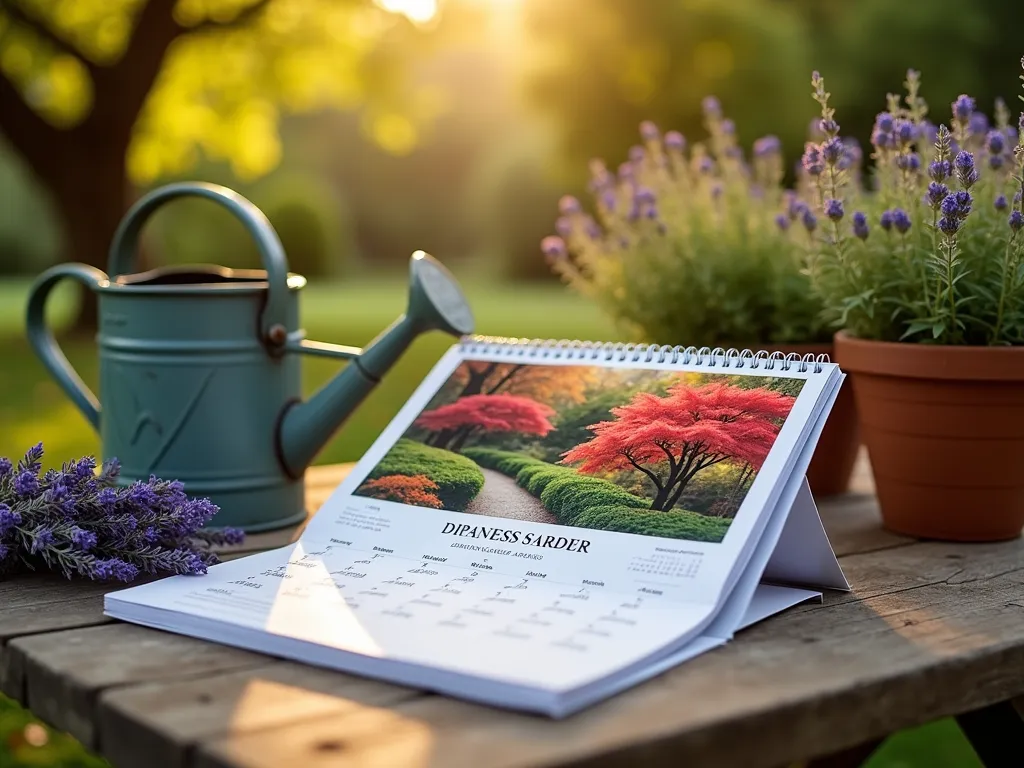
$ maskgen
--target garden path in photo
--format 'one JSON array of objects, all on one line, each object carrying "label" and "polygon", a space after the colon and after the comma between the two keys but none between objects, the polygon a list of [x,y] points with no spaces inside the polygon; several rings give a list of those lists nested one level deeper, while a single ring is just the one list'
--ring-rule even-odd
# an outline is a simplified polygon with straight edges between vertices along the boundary
[{"label": "garden path in photo", "polygon": [[480,493],[467,505],[465,512],[495,517],[516,519],[532,522],[557,524],[557,520],[541,503],[538,499],[517,485],[516,480],[491,469],[481,468],[485,481]]}]

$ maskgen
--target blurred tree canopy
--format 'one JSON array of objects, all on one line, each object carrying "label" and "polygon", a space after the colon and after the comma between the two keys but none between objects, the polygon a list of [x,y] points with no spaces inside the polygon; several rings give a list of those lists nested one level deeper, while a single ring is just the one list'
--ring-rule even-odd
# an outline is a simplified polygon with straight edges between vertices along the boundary
[{"label": "blurred tree canopy", "polygon": [[817,0],[563,0],[525,0],[529,33],[538,48],[529,62],[528,85],[534,104],[553,117],[561,138],[563,173],[579,189],[590,157],[603,158],[612,169],[627,156],[629,145],[639,143],[638,123],[648,118],[664,129],[680,129],[692,142],[705,136],[700,120],[701,99],[712,94],[719,98],[727,115],[735,120],[740,143],[748,149],[756,137],[771,133],[781,138],[791,166],[797,162],[811,122],[819,110],[810,98],[812,69],[823,73],[844,131],[867,146],[874,114],[885,109],[887,92],[901,92],[908,68],[920,69],[933,120],[949,121],[949,105],[960,92],[972,95],[990,116],[997,95],[1012,102],[1018,90],[1019,59],[1024,52],[1024,4],[1018,0],[932,0],[928,3],[863,0],[824,2]]},{"label": "blurred tree canopy", "polygon": [[277,129],[280,114],[329,108],[350,109],[374,101],[364,112],[364,128],[383,145],[399,151],[409,146],[417,111],[430,111],[430,105],[391,90],[399,71],[400,47],[378,45],[385,33],[404,21],[365,0],[0,0],[0,131],[36,174],[62,220],[67,250],[77,260],[103,265],[110,238],[133,195],[133,187],[189,169],[201,155],[228,162],[240,179],[261,175],[277,165],[281,150]]}]

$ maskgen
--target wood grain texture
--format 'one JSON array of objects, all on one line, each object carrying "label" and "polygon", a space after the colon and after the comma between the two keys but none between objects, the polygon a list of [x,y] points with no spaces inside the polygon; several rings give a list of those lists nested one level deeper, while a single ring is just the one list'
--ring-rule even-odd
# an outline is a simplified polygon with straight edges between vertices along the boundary
[{"label": "wood grain texture", "polygon": [[37,715],[59,729],[66,730],[88,746],[95,748],[95,704],[99,691],[109,687],[163,680],[168,681],[214,675],[219,672],[263,665],[268,657],[187,637],[122,623],[114,623],[107,625],[33,635],[12,640],[6,647],[11,666],[21,678],[24,691],[24,703]]},{"label": "wood grain texture", "polygon": [[347,675],[331,673],[313,667],[287,662],[276,662],[252,669],[179,682],[151,684],[112,689],[101,696],[99,707],[99,740],[104,754],[116,766],[144,765],[148,768],[180,768],[189,764],[194,746],[202,739],[232,737],[292,723],[326,717],[340,720],[363,711],[386,707],[420,695],[418,691]]},{"label": "wood grain texture", "polygon": [[969,558],[956,545],[924,544],[845,558],[856,596],[832,596],[823,604],[794,609],[738,635],[735,641],[562,722],[509,713],[437,696],[424,697],[341,719],[331,717],[209,741],[200,747],[197,766],[272,766],[291,764],[307,766],[517,766],[558,765],[616,766],[667,762],[698,765],[768,767],[844,750],[899,729],[1009,698],[1024,689],[1024,610],[1016,605],[1024,591],[1024,545],[985,545]]},{"label": "wood grain texture", "polygon": [[[98,747],[120,768],[334,766],[471,766],[691,764],[766,768],[841,751],[938,717],[976,710],[1024,693],[1024,541],[977,545],[921,543],[884,531],[871,492],[870,469],[862,452],[850,494],[821,502],[823,521],[854,591],[827,594],[822,604],[802,605],[739,634],[731,643],[561,722],[512,713],[125,624],[51,632],[49,622],[102,623],[98,597],[107,588],[84,584],[0,582],[0,639],[11,638],[0,650],[0,682],[47,720]],[[339,485],[350,466],[317,468],[306,475],[310,508],[315,508]],[[298,528],[250,537],[249,544],[265,549],[294,541]]]}]

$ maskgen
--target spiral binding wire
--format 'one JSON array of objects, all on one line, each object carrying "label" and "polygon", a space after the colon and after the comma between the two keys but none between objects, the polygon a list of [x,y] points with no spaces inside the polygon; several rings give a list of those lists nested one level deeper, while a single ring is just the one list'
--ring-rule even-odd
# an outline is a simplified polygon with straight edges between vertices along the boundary
[{"label": "spiral binding wire", "polygon": [[460,343],[464,351],[473,354],[505,355],[511,358],[593,360],[665,363],[740,369],[744,368],[788,371],[795,366],[796,372],[805,373],[810,369],[819,374],[823,365],[831,362],[827,354],[805,354],[759,351],[702,347],[585,341],[564,339],[529,339],[476,335],[462,336]]}]

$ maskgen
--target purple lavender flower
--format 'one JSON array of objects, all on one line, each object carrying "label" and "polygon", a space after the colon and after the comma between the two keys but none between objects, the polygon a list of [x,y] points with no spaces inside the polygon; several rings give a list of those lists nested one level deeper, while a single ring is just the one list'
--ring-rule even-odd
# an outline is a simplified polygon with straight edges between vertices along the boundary
[{"label": "purple lavender flower", "polygon": [[840,125],[833,119],[821,119],[818,124],[818,130],[823,134],[827,136],[835,136],[839,133]]},{"label": "purple lavender flower", "polygon": [[932,180],[938,182],[944,181],[952,175],[952,164],[947,160],[937,161],[930,162],[929,169],[929,175]]},{"label": "purple lavender flower", "polygon": [[811,143],[807,143],[805,147],[805,151],[802,158],[802,165],[805,171],[813,176],[818,176],[824,171],[825,165],[821,151],[818,145]]},{"label": "purple lavender flower", "polygon": [[1006,138],[1003,133],[997,130],[991,130],[986,137],[986,147],[989,153],[995,155],[1001,155],[1005,149],[1006,143]]},{"label": "purple lavender flower", "polygon": [[875,129],[885,133],[891,133],[894,128],[894,118],[889,112],[883,112],[876,115],[875,125]]},{"label": "purple lavender flower", "polygon": [[809,233],[813,233],[817,226],[817,219],[809,207],[805,207],[802,212],[801,216],[802,224]]},{"label": "purple lavender flower", "polygon": [[957,202],[959,209],[961,218],[965,218],[971,211],[973,200],[972,195],[963,189],[954,193],[953,195]]},{"label": "purple lavender flower", "polygon": [[631,163],[637,164],[642,163],[647,155],[647,151],[641,146],[635,145],[629,148],[628,156]]},{"label": "purple lavender flower", "polygon": [[956,118],[962,121],[968,121],[975,111],[975,100],[966,94],[962,94],[951,105],[953,114]]},{"label": "purple lavender flower", "polygon": [[664,138],[664,142],[667,149],[671,151],[681,152],[684,150],[686,142],[684,136],[678,131],[673,130],[666,133]]},{"label": "purple lavender flower", "polygon": [[12,463],[8,458],[4,457],[0,457],[0,479],[1,479],[11,473],[13,467]]},{"label": "purple lavender flower", "polygon": [[844,170],[860,163],[863,158],[863,153],[856,139],[852,137],[847,137],[843,139],[844,149],[843,154],[838,164],[839,170]]},{"label": "purple lavender flower", "polygon": [[852,218],[853,232],[856,237],[862,240],[866,240],[869,234],[869,228],[866,215],[860,211],[855,211]]},{"label": "purple lavender flower", "polygon": [[898,208],[893,210],[893,224],[898,232],[901,234],[905,234],[911,227],[911,220],[907,213],[903,210]]},{"label": "purple lavender flower", "polygon": [[997,211],[1003,211],[1007,209],[1008,205],[1007,197],[1001,194],[995,198],[994,202],[994,206]]},{"label": "purple lavender flower", "polygon": [[96,467],[96,460],[92,457],[85,457],[76,462],[74,470],[76,477],[81,480],[93,479]]},{"label": "purple lavender flower", "polygon": [[22,497],[28,497],[38,492],[39,488],[38,478],[33,472],[26,470],[18,474],[14,480],[13,487],[16,494]]},{"label": "purple lavender flower", "polygon": [[88,575],[92,578],[98,580],[106,580],[113,579],[124,582],[130,582],[139,576],[139,568],[119,558],[110,558],[108,559],[96,559],[86,566]]},{"label": "purple lavender flower", "polygon": [[844,210],[842,201],[837,199],[829,199],[826,203],[824,209],[825,215],[834,222],[840,221],[844,215]]},{"label": "purple lavender flower", "polygon": [[551,261],[556,261],[565,259],[567,255],[567,251],[565,243],[561,237],[553,236],[547,236],[541,242],[541,249],[546,258]]},{"label": "purple lavender flower", "polygon": [[720,198],[724,191],[724,187],[722,183],[716,180],[711,186],[709,191],[711,196],[714,201]]},{"label": "purple lavender flower", "polygon": [[1024,226],[1024,215],[1019,210],[1015,210],[1009,215],[1008,224],[1015,236]]},{"label": "purple lavender flower", "polygon": [[94,548],[97,543],[97,537],[95,533],[75,526],[71,530],[71,540],[74,547],[79,551],[86,552]]},{"label": "purple lavender flower", "polygon": [[720,124],[720,128],[723,134],[731,136],[735,134],[735,124],[733,120],[729,119],[723,119]]},{"label": "purple lavender flower", "polygon": [[876,147],[880,149],[885,149],[891,147],[894,142],[893,134],[885,132],[875,129],[871,135],[871,143]]},{"label": "purple lavender flower", "polygon": [[628,162],[624,162],[619,165],[617,170],[617,174],[620,181],[627,181],[632,179],[634,175],[634,168],[632,164]]},{"label": "purple lavender flower", "polygon": [[928,203],[933,209],[937,209],[949,194],[949,188],[945,185],[934,181],[929,184],[927,194],[927,199]]},{"label": "purple lavender flower", "polygon": [[780,231],[784,232],[788,230],[790,226],[790,218],[785,214],[780,213],[775,216],[775,222]]},{"label": "purple lavender flower", "polygon": [[634,198],[637,203],[641,205],[646,205],[653,204],[657,201],[654,192],[648,187],[644,186],[640,186],[635,189]]},{"label": "purple lavender flower", "polygon": [[704,114],[710,118],[720,118],[722,113],[720,101],[716,97],[712,96],[707,96],[702,101],[702,110]]},{"label": "purple lavender flower", "polygon": [[989,121],[986,115],[981,112],[973,112],[968,121],[968,130],[973,135],[981,135],[986,133],[989,128]]},{"label": "purple lavender flower", "polygon": [[956,155],[954,163],[957,179],[963,187],[969,188],[978,180],[979,176],[975,167],[975,163],[973,154],[967,151],[961,151]]},{"label": "purple lavender flower", "polygon": [[569,237],[571,235],[573,228],[571,220],[567,217],[562,216],[557,219],[555,225],[556,232],[563,238]]},{"label": "purple lavender flower", "polygon": [[646,120],[640,123],[639,130],[641,137],[646,141],[655,141],[660,137],[660,133],[655,123],[649,120]]},{"label": "purple lavender flower", "polygon": [[19,512],[12,510],[6,503],[0,503],[0,536],[2,536],[15,527],[21,524],[22,518]]},{"label": "purple lavender flower", "polygon": [[564,215],[569,215],[581,212],[582,211],[582,207],[578,199],[570,195],[566,195],[561,197],[558,204],[559,212]]},{"label": "purple lavender flower", "polygon": [[943,199],[940,203],[939,209],[943,216],[954,218],[959,218],[960,207],[959,206],[954,195],[950,195]]},{"label": "purple lavender flower", "polygon": [[903,119],[895,120],[894,133],[898,141],[903,145],[908,145],[914,141],[918,136],[918,132],[916,126],[911,121]]},{"label": "purple lavender flower", "polygon": [[838,164],[842,157],[845,150],[842,140],[836,137],[832,137],[824,142],[820,147],[821,155],[828,166],[834,166]]},{"label": "purple lavender flower", "polygon": [[915,172],[920,168],[920,158],[917,153],[899,154],[896,159],[896,165],[901,170]]},{"label": "purple lavender flower", "polygon": [[116,491],[112,488],[103,488],[97,496],[97,502],[103,510],[110,511],[116,504],[118,499]]},{"label": "purple lavender flower", "polygon": [[781,142],[777,136],[772,135],[768,135],[758,139],[754,142],[753,149],[754,156],[758,158],[762,158],[780,153],[782,148]]},{"label": "purple lavender flower", "polygon": [[960,224],[958,219],[944,216],[940,218],[937,224],[938,228],[945,236],[950,237],[954,236],[958,231]]},{"label": "purple lavender flower", "polygon": [[885,210],[880,217],[880,226],[884,231],[889,232],[893,225],[893,212],[890,210]]},{"label": "purple lavender flower", "polygon": [[42,526],[31,532],[31,540],[30,553],[35,554],[53,545],[54,539],[54,535],[52,529]]}]

